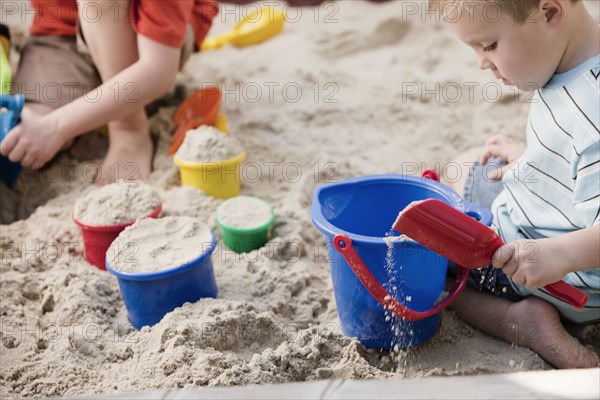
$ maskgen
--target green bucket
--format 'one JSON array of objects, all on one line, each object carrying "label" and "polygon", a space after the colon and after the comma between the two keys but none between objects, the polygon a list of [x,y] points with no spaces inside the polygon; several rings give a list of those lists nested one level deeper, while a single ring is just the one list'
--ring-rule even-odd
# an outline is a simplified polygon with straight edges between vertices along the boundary
[{"label": "green bucket", "polygon": [[[275,219],[275,214],[270,204],[259,198],[251,196],[237,196],[225,201],[217,208],[216,217],[216,222],[221,234],[222,239],[226,246],[237,253],[246,253],[261,247],[271,238]],[[245,209],[238,209],[243,206]]]}]

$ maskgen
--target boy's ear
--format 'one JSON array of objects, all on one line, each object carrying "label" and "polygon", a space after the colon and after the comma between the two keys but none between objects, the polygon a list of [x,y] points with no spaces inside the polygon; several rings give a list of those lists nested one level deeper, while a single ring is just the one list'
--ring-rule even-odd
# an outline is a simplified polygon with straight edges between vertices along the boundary
[{"label": "boy's ear", "polygon": [[550,27],[557,27],[563,22],[565,15],[565,6],[562,0],[540,0],[539,7],[539,14],[542,19],[542,21],[550,25]]}]

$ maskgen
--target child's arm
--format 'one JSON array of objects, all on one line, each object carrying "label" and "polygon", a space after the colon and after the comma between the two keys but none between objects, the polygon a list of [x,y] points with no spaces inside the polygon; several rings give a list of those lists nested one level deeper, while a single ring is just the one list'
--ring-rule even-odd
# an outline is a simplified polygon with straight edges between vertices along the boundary
[{"label": "child's arm", "polygon": [[[180,49],[164,45],[138,34],[139,60],[100,86],[95,93],[77,99],[73,102],[42,116],[30,110],[24,110],[21,116],[22,122],[10,132],[0,146],[0,152],[14,161],[30,167],[40,167],[54,156],[67,140],[103,125],[112,120],[126,115],[157,98],[169,90],[174,84],[180,61]],[[99,100],[93,102],[96,92]]]},{"label": "child's arm", "polygon": [[494,255],[493,260],[494,267],[502,269],[512,279],[515,284],[523,285],[529,289],[534,290],[562,279],[566,275],[571,272],[600,268],[600,224],[592,227],[569,233],[559,237],[536,240],[521,240],[510,243],[499,248]]}]

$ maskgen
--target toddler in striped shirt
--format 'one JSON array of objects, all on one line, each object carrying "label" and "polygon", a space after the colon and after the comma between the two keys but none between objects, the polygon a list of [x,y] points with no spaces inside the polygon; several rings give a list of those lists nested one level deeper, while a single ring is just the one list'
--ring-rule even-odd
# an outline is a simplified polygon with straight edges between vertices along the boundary
[{"label": "toddler in striped shirt", "polygon": [[[467,289],[452,307],[462,319],[491,335],[532,349],[556,368],[581,368],[598,366],[599,356],[568,333],[561,321],[573,326],[572,333],[586,331],[575,326],[600,322],[600,105],[599,85],[600,67],[600,29],[580,0],[430,0],[430,5],[444,6],[452,32],[475,51],[480,67],[489,70],[506,85],[512,85],[526,91],[535,91],[526,131],[527,145],[523,146],[503,136],[492,137],[482,149],[470,150],[455,161],[464,168],[462,179],[449,185],[468,200],[490,208],[494,215],[493,224],[506,244],[495,253],[492,266],[472,271],[470,285],[479,290]],[[561,279],[587,293],[589,299],[585,307],[578,309],[547,292],[543,287]],[[478,158],[479,163],[468,162]]]}]

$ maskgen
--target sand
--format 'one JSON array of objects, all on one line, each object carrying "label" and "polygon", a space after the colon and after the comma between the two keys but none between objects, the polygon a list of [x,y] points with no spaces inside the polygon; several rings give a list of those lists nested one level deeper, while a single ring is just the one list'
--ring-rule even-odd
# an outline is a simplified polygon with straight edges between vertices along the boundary
[{"label": "sand", "polygon": [[131,274],[154,272],[178,267],[196,259],[209,250],[213,242],[213,237],[208,227],[197,218],[184,216],[177,216],[158,219],[147,219],[138,221],[120,233],[118,237],[111,245],[107,252],[107,258],[111,267],[120,272]]},{"label": "sand", "polygon": [[181,146],[175,155],[178,159],[187,162],[218,162],[228,160],[241,154],[243,149],[239,142],[233,137],[222,133],[210,126],[202,126],[196,129],[188,131]]},{"label": "sand", "polygon": [[121,180],[121,181],[101,187],[96,188],[88,193],[84,196],[76,200],[74,208],[74,217],[80,222],[88,225],[99,226],[110,226],[120,224],[129,223],[147,216],[161,204],[160,198],[157,192],[152,189],[149,185],[139,181],[135,181],[129,182]]},{"label": "sand", "polygon": [[249,229],[261,227],[268,223],[273,217],[273,211],[269,205],[260,199],[248,196],[238,196],[224,202],[219,208],[217,212],[220,220],[225,226],[242,229]]},{"label": "sand", "polygon": [[[309,211],[312,191],[319,184],[367,174],[384,173],[419,173],[438,164],[450,177],[453,157],[498,132],[523,138],[529,98],[499,87],[489,72],[479,71],[471,50],[452,37],[446,28],[402,6],[407,2],[372,3],[360,1],[345,1],[306,9],[288,9],[290,21],[282,34],[259,46],[247,49],[227,48],[194,56],[178,79],[181,87],[163,102],[150,124],[160,143],[149,184],[160,193],[166,216],[189,215],[213,225],[215,209],[221,202],[190,188],[180,188],[177,168],[165,154],[169,146],[170,119],[179,94],[191,92],[212,81],[227,89],[222,109],[229,119],[230,132],[241,142],[249,157],[242,167],[242,193],[266,199],[277,211],[276,234],[264,248],[241,256],[219,244],[212,258],[220,297],[187,304],[166,316],[158,325],[136,332],[128,323],[116,278],[85,263],[79,231],[70,218],[73,201],[86,193],[92,183],[85,168],[99,164],[97,153],[107,146],[89,144],[96,136],[81,140],[40,174],[26,173],[13,192],[2,187],[1,197],[4,222],[16,213],[22,220],[1,226],[0,303],[1,330],[0,359],[0,397],[65,396],[201,386],[256,384],[332,378],[402,378],[419,376],[485,374],[550,368],[531,350],[496,340],[466,325],[451,312],[443,312],[440,330],[434,338],[422,346],[393,353],[369,349],[340,332],[324,238],[312,225]],[[223,5],[227,12],[217,19],[213,32],[223,32],[234,25],[244,6]],[[591,327],[587,333],[598,342],[598,327]],[[455,98],[456,88],[462,89],[462,96]]]}]

